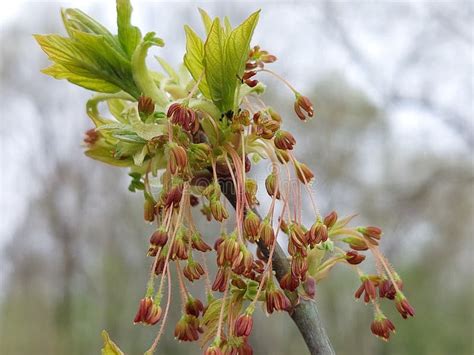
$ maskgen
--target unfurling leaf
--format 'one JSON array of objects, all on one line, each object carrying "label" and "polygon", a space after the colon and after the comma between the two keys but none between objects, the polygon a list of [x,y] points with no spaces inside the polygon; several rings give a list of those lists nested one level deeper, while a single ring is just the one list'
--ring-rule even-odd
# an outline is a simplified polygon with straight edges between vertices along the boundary
[{"label": "unfurling leaf", "polygon": [[117,15],[118,37],[120,43],[123,49],[127,54],[129,58],[131,58],[135,49],[141,41],[141,34],[140,30],[136,27],[131,25],[131,21],[132,7],[129,0],[117,0],[116,4],[117,10]]},{"label": "unfurling leaf", "polygon": [[104,346],[101,351],[101,355],[124,355],[124,354],[119,348],[110,338],[108,333],[104,330],[103,330],[101,334],[102,337],[104,342]]}]

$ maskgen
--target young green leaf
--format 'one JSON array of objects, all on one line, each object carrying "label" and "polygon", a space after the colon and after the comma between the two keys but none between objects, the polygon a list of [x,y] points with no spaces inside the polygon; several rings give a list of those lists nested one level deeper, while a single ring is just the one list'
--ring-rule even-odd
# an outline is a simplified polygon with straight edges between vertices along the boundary
[{"label": "young green leaf", "polygon": [[203,24],[204,24],[206,35],[208,34],[212,25],[212,20],[211,18],[205,10],[201,8],[197,9],[199,10]]},{"label": "young green leaf", "polygon": [[205,55],[204,60],[205,74],[213,102],[218,106],[222,113],[232,108],[233,104],[233,97],[232,86],[235,82],[235,80],[229,80],[232,75],[226,63],[226,36],[218,18],[216,18],[213,23],[210,30],[209,35],[204,46]]},{"label": "young green leaf", "polygon": [[106,36],[102,35],[98,35],[88,32],[81,32],[77,29],[69,28],[74,38],[68,38],[57,35],[35,35],[35,38],[43,50],[54,63],[52,67],[44,70],[45,73],[56,78],[63,78],[83,87],[100,92],[110,93],[117,92],[121,89],[129,93],[135,97],[139,97],[139,92],[133,80],[130,63],[117,49],[112,46]]},{"label": "young green leaf", "polygon": [[207,98],[212,99],[211,96],[206,78],[204,74],[204,44],[202,40],[189,26],[185,26],[186,40],[186,52],[184,56],[184,62],[187,68],[196,82],[200,79],[199,89],[203,95]]},{"label": "young green leaf", "polygon": [[243,74],[248,56],[251,39],[255,28],[258,22],[260,10],[250,15],[246,20],[231,32],[227,40],[226,53],[228,61],[229,69],[234,76],[234,81],[239,79]]},{"label": "young green leaf", "polygon": [[146,58],[149,48],[153,46],[164,46],[164,42],[160,38],[156,37],[154,32],[148,32],[135,50],[132,59],[132,65],[133,77],[138,86],[143,94],[150,97],[158,105],[164,108],[167,104],[168,100],[164,93],[160,90],[158,88],[154,81],[153,77],[146,64]]},{"label": "young green leaf", "polygon": [[141,34],[140,29],[136,27],[131,25],[132,7],[129,0],[117,0],[116,4],[117,10],[117,15],[118,37],[120,43],[122,47],[127,54],[129,58],[131,58],[135,49],[141,41]]},{"label": "young green leaf", "polygon": [[110,338],[108,334],[104,329],[101,334],[104,342],[104,346],[100,353],[103,355],[124,355],[122,351],[119,348]]}]

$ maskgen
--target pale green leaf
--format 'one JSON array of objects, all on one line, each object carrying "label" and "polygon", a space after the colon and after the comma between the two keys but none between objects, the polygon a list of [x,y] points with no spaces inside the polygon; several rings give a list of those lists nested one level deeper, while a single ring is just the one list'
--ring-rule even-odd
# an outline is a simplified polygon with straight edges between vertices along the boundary
[{"label": "pale green leaf", "polygon": [[225,31],[226,35],[229,35],[232,31],[232,26],[230,22],[230,20],[228,16],[225,16],[224,19],[224,23]]},{"label": "pale green leaf", "polygon": [[212,25],[212,20],[211,18],[205,10],[201,8],[197,9],[199,10],[201,17],[206,32],[206,36],[210,31],[210,29]]},{"label": "pale green leaf", "polygon": [[205,75],[213,102],[218,106],[222,113],[232,108],[233,104],[233,98],[231,97],[232,85],[236,80],[229,80],[230,75],[229,68],[226,64],[226,36],[218,18],[216,18],[213,23],[210,30],[209,35],[204,46],[204,53],[205,51],[204,61]]},{"label": "pale green leaf", "polygon": [[186,52],[184,58],[184,63],[188,69],[195,81],[201,80],[199,85],[199,89],[203,95],[207,98],[211,99],[211,95],[209,89],[205,75],[203,75],[204,69],[204,44],[202,40],[189,26],[185,26],[186,40]]},{"label": "pale green leaf", "polygon": [[129,0],[116,0],[117,16],[118,38],[121,45],[124,50],[127,54],[129,59],[131,58],[135,49],[141,41],[141,34],[140,29],[136,27],[131,25],[132,7]]},{"label": "pale green leaf", "polygon": [[104,93],[114,93],[120,91],[119,87],[104,80],[77,74],[70,71],[62,65],[55,63],[49,67],[42,70],[43,73],[53,77],[56,79],[65,79],[72,83],[85,88],[91,90]]},{"label": "pale green leaf", "polygon": [[255,28],[258,22],[260,9],[259,11],[253,13],[242,23],[231,32],[227,41],[226,52],[229,68],[234,77],[233,81],[239,81],[243,74],[249,51],[251,39]]},{"label": "pale green leaf", "polygon": [[104,346],[101,351],[101,355],[124,355],[124,354],[119,348],[110,338],[108,334],[104,329],[101,334],[104,342]]},{"label": "pale green leaf", "polygon": [[[85,87],[89,89],[102,90],[98,92],[112,92],[112,86],[117,87],[129,93],[134,97],[138,97],[139,93],[133,80],[130,63],[121,52],[109,43],[106,36],[93,34],[94,33],[81,32],[75,29],[69,29],[75,38],[68,38],[57,35],[35,35],[35,38],[43,50],[48,56],[50,60],[59,65],[59,67],[55,67],[46,71],[48,75],[59,75],[59,70],[61,70],[61,76],[77,84]],[[104,85],[104,81],[110,84],[111,85]]]}]

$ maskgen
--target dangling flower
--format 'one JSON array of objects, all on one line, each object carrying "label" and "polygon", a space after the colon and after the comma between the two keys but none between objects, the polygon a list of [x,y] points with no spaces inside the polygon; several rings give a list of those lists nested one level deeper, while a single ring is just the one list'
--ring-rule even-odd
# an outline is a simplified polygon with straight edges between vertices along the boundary
[{"label": "dangling flower", "polygon": [[402,316],[405,320],[408,316],[412,316],[412,318],[415,314],[415,310],[414,309],[409,303],[407,299],[403,294],[402,292],[398,291],[395,297],[395,304],[398,311]]},{"label": "dangling flower", "polygon": [[311,183],[314,177],[314,174],[306,164],[301,162],[295,162],[295,169],[297,176],[301,183],[306,184],[307,184]]},{"label": "dangling flower", "polygon": [[236,319],[234,330],[236,336],[240,336],[238,337],[244,336],[246,337],[250,335],[252,328],[253,324],[252,315],[246,313],[241,315]]},{"label": "dangling flower", "polygon": [[184,275],[189,281],[193,282],[194,280],[198,280],[203,274],[204,276],[204,270],[201,265],[197,262],[191,260],[190,259],[185,267],[184,266],[183,273]]},{"label": "dangling flower", "polygon": [[199,338],[199,333],[203,332],[199,324],[199,320],[193,315],[185,314],[181,318],[176,325],[174,335],[178,340],[183,341],[197,341]]},{"label": "dangling flower", "polygon": [[287,272],[279,281],[280,287],[285,290],[292,292],[299,286],[300,282],[298,277],[294,277],[291,272]]},{"label": "dangling flower", "polygon": [[274,310],[279,311],[283,311],[283,310],[287,311],[290,309],[291,305],[290,301],[282,291],[283,290],[276,289],[273,281],[269,280],[265,294],[266,302],[266,309],[269,314],[273,313]]},{"label": "dangling flower", "polygon": [[296,140],[290,132],[282,130],[278,130],[275,134],[274,142],[275,146],[279,149],[286,150],[292,150],[294,145],[296,144]]},{"label": "dangling flower", "polygon": [[228,284],[228,282],[230,274],[228,269],[227,268],[219,267],[217,273],[216,277],[212,286],[212,290],[215,291],[224,292]]},{"label": "dangling flower", "polygon": [[192,315],[196,317],[199,317],[200,313],[202,313],[204,309],[204,307],[202,303],[199,299],[194,298],[190,296],[187,301],[185,305],[185,310],[186,314]]},{"label": "dangling flower", "polygon": [[160,306],[154,302],[151,297],[146,297],[140,300],[139,308],[135,316],[134,321],[135,324],[140,323],[148,324],[149,325],[153,325],[157,323],[161,319],[162,311]]},{"label": "dangling flower", "polygon": [[247,210],[247,212],[244,221],[244,230],[246,238],[251,242],[255,242],[259,240],[260,218],[251,210]]},{"label": "dangling flower", "polygon": [[278,188],[277,190],[277,178],[276,174],[272,173],[270,173],[265,180],[265,186],[268,194],[273,197],[276,193],[275,199],[280,199],[280,192]]},{"label": "dangling flower", "polygon": [[270,220],[268,217],[264,219],[260,225],[259,238],[265,245],[265,246],[269,247],[273,244],[275,240],[275,236],[274,231],[270,222]]},{"label": "dangling flower", "polygon": [[182,172],[186,167],[188,163],[187,154],[185,149],[174,142],[170,142],[168,148],[169,146],[169,155],[168,166],[170,173],[174,175],[178,172]]},{"label": "dangling flower", "polygon": [[311,102],[307,97],[300,94],[296,94],[296,99],[294,104],[294,108],[295,112],[299,118],[303,121],[307,121],[309,115],[309,117],[313,117],[314,113],[313,106]]},{"label": "dangling flower", "polygon": [[192,247],[197,250],[202,252],[206,252],[212,250],[212,249],[209,245],[204,242],[200,234],[196,232],[192,234],[191,240],[192,238]]},{"label": "dangling flower", "polygon": [[371,330],[373,334],[377,336],[386,341],[389,339],[391,333],[395,333],[395,327],[393,323],[381,313],[379,311],[375,316],[375,317],[371,325]]},{"label": "dangling flower", "polygon": [[[385,279],[379,283],[379,297],[382,298],[386,298],[394,301],[397,291],[394,285],[390,279]],[[403,283],[401,279],[399,278],[398,274],[394,273],[396,274],[394,276],[396,285],[399,290],[403,290]]]},{"label": "dangling flower", "polygon": [[150,238],[150,243],[151,245],[160,247],[164,246],[167,242],[168,238],[168,234],[164,227],[161,227],[155,231]]},{"label": "dangling flower", "polygon": [[356,292],[355,295],[356,298],[360,298],[364,293],[364,299],[365,303],[367,303],[371,300],[375,300],[376,298],[376,289],[374,283],[370,279],[368,276],[362,276],[361,279],[362,283],[361,285]]}]

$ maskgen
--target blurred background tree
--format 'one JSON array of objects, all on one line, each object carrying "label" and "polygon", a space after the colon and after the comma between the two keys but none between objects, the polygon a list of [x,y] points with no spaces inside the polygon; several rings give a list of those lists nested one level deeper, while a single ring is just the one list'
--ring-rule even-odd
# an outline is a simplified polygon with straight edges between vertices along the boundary
[{"label": "blurred background tree", "polygon": [[[298,136],[297,154],[316,171],[315,194],[323,212],[341,205],[340,214],[359,213],[360,223],[375,221],[385,230],[384,250],[404,278],[411,302],[417,310],[417,317],[401,325],[390,343],[384,343],[370,335],[371,310],[353,299],[358,280],[342,266],[334,270],[334,276],[318,284],[317,299],[336,351],[341,354],[472,354],[473,312],[473,181],[473,74],[474,10],[471,2],[410,4],[406,3],[262,3],[213,2],[202,5],[214,15],[231,14],[236,23],[257,6],[264,10],[256,41],[282,58],[274,67],[288,76],[315,101],[317,118],[305,125],[292,118],[291,105],[282,91],[267,92],[267,99],[285,116],[285,123]],[[83,105],[89,94],[80,88],[64,85],[38,73],[47,63],[30,34],[60,31],[59,7],[66,3],[24,3],[4,6],[0,30],[0,98],[2,157],[0,252],[0,353],[9,355],[32,354],[92,354],[100,351],[100,330],[106,328],[128,354],[142,353],[157,330],[131,324],[145,282],[146,252],[150,227],[142,222],[142,198],[127,191],[127,174],[101,165],[84,157],[79,142],[89,125]],[[183,31],[173,19],[199,26],[195,3],[137,3],[135,22],[157,31],[169,43],[162,52],[169,61],[180,62],[184,45]],[[282,314],[273,317],[270,323],[260,311],[251,339],[256,354],[303,354],[307,351],[294,325]],[[115,18],[112,4],[75,4],[111,26]],[[177,345],[169,328],[161,344],[162,354],[199,353],[194,345]],[[260,180],[268,167],[256,166],[253,173]],[[208,238],[216,234],[214,225],[208,225]],[[180,315],[173,311],[171,323]]]}]

